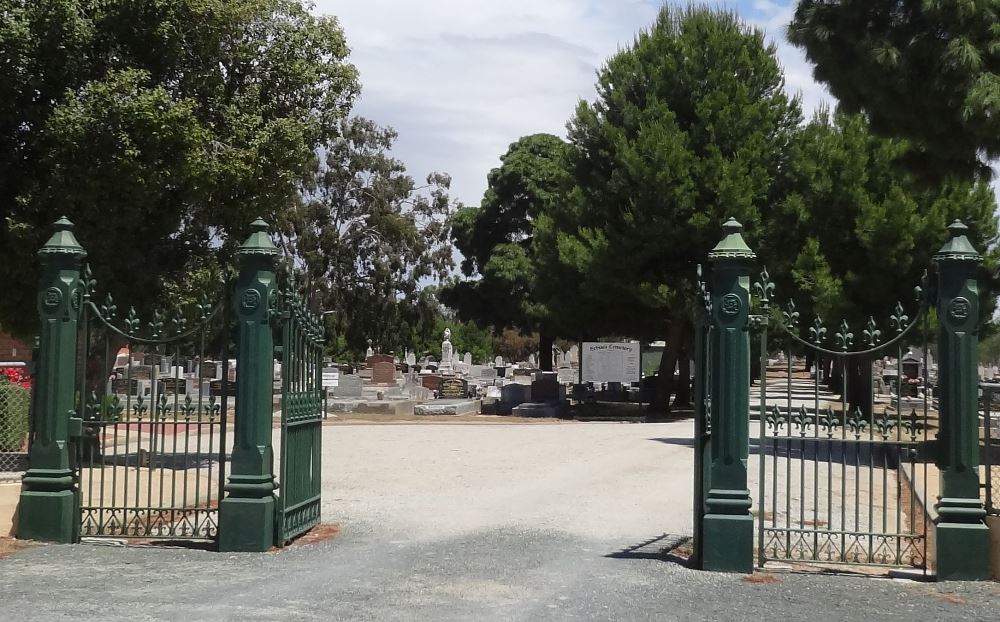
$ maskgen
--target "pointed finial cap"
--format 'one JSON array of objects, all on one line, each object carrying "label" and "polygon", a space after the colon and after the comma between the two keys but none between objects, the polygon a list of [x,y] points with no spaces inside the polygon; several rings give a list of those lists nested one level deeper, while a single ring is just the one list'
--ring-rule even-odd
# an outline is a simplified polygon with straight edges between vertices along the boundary
[{"label": "pointed finial cap", "polygon": [[39,256],[64,255],[68,255],[82,258],[86,257],[87,253],[79,243],[73,232],[74,225],[69,219],[63,216],[54,223],[54,233],[38,252]]},{"label": "pointed finial cap", "polygon": [[279,251],[273,242],[268,232],[269,227],[268,223],[261,218],[258,218],[250,224],[251,234],[241,246],[236,255],[258,255],[273,256],[278,255]]},{"label": "pointed finial cap", "polygon": [[754,259],[756,256],[746,243],[741,233],[743,229],[742,225],[732,217],[727,222],[723,224],[723,230],[726,236],[709,252],[709,259],[714,262],[724,259]]},{"label": "pointed finial cap", "polygon": [[948,228],[950,236],[948,240],[934,256],[934,260],[979,261],[982,257],[971,244],[967,237],[968,227],[957,218]]}]

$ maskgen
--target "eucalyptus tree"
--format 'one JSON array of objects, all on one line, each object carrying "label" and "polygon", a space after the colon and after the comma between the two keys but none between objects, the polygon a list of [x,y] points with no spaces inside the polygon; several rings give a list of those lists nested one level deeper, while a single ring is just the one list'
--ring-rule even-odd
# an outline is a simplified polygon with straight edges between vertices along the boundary
[{"label": "eucalyptus tree", "polygon": [[282,213],[279,223],[283,247],[290,267],[315,305],[333,313],[328,320],[334,343],[340,343],[350,354],[365,352],[369,338],[376,348],[386,351],[410,347],[415,334],[422,331],[440,315],[439,302],[423,286],[447,276],[453,266],[449,219],[454,207],[448,193],[450,177],[434,172],[419,187],[400,161],[389,154],[397,134],[364,118],[354,117],[340,123],[337,138],[327,143],[312,175],[294,206]]}]

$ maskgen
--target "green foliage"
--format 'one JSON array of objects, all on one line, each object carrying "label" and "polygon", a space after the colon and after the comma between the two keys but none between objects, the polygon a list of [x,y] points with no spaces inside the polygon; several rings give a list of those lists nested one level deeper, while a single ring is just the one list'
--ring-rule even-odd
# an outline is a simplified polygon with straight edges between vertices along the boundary
[{"label": "green foliage", "polygon": [[257,215],[273,221],[290,203],[298,184],[314,164],[316,149],[336,137],[358,89],[356,70],[345,61],[349,50],[335,18],[313,16],[301,0],[158,0],[152,3],[123,0],[0,0],[0,207],[0,242],[8,258],[0,268],[8,292],[0,301],[0,322],[20,336],[33,333],[36,252],[62,213],[73,219],[100,287],[147,314],[166,282],[176,281],[206,258],[221,266]]},{"label": "green foliage", "polygon": [[568,182],[565,164],[566,142],[547,133],[520,137],[501,158],[501,166],[492,170],[488,177],[488,188],[479,207],[464,207],[451,220],[455,245],[466,256],[461,269],[468,278],[478,274],[478,279],[452,283],[442,290],[442,300],[462,317],[486,323],[500,329],[514,327],[530,331],[552,329],[553,320],[535,296],[538,260],[534,243],[535,221],[561,199]]},{"label": "green foliage", "polygon": [[11,382],[5,378],[0,377],[0,451],[15,452],[20,450],[27,436],[29,428],[29,419],[30,389]]},{"label": "green foliage", "polygon": [[652,27],[608,61],[599,75],[596,102],[580,104],[569,126],[569,164],[575,186],[567,198],[537,220],[535,242],[544,269],[539,277],[545,304],[577,334],[601,335],[625,332],[638,337],[661,337],[668,317],[686,316],[685,310],[692,296],[695,267],[718,240],[721,223],[732,215],[748,227],[752,244],[768,207],[774,203],[775,181],[781,171],[792,132],[800,120],[799,104],[786,96],[774,46],[765,44],[763,33],[740,22],[732,12],[664,7]]},{"label": "green foliage", "polygon": [[[907,150],[904,142],[874,136],[863,117],[841,113],[832,115],[823,110],[796,133],[789,150],[788,166],[779,182],[783,196],[767,214],[757,252],[778,285],[777,301],[794,299],[804,317],[820,314],[829,324],[844,318],[857,328],[872,316],[884,325],[897,301],[902,303],[912,318],[915,308],[913,289],[948,236],[947,225],[957,218],[970,225],[969,238],[976,247],[985,251],[997,234],[996,200],[988,184],[953,181],[934,187],[919,183],[899,165]],[[984,297],[983,315],[988,318],[995,306]],[[987,266],[995,265],[994,252],[987,257]]]},{"label": "green foliage", "polygon": [[333,312],[327,323],[335,344],[342,339],[348,353],[358,356],[366,350],[369,339],[377,351],[400,353],[411,345],[415,336],[427,333],[440,313],[434,291],[421,287],[422,280],[444,277],[453,264],[448,222],[453,206],[448,194],[450,177],[436,173],[428,176],[426,185],[418,187],[401,162],[389,154],[397,133],[363,118],[352,118],[341,123],[338,139],[326,144],[324,161],[319,162],[298,203],[283,213],[279,223],[285,259],[314,307]]},{"label": "green foliage", "polygon": [[925,178],[989,176],[988,162],[1000,157],[1000,5],[993,0],[800,0],[787,34],[791,42],[805,50],[807,58],[815,64],[814,77],[827,86],[846,112],[863,112],[871,121],[873,131],[881,135],[909,139],[907,162]]},{"label": "green foliage", "polygon": [[1000,333],[989,336],[979,343],[979,359],[982,364],[987,365],[995,365],[1000,364]]}]

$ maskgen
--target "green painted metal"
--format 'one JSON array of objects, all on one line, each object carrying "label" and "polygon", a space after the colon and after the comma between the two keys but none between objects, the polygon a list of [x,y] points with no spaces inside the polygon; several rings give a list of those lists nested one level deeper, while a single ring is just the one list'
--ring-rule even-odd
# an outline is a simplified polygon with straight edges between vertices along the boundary
[{"label": "green painted metal", "polygon": [[753,568],[753,520],[747,478],[749,411],[749,340],[750,273],[755,256],[742,238],[742,226],[733,219],[724,224],[725,238],[708,254],[711,265],[710,288],[711,304],[710,315],[712,327],[709,334],[711,413],[710,465],[701,528],[702,543],[700,552],[702,567],[707,570],[731,572],[751,572]]},{"label": "green painted metal", "polygon": [[979,295],[977,275],[981,257],[968,241],[964,224],[956,220],[949,228],[950,238],[934,257],[938,267],[937,306],[939,320],[940,417],[939,448],[937,463],[941,476],[941,492],[936,508],[939,516],[935,534],[938,579],[946,580],[986,580],[990,579],[989,532],[984,522],[986,511],[980,498],[978,469],[979,457],[977,344],[979,319]]},{"label": "green painted metal", "polygon": [[323,327],[319,316],[309,312],[303,299],[291,292],[286,292],[282,299],[281,315],[282,329],[282,419],[280,477],[276,544],[282,546],[319,523],[321,511],[321,469],[323,398],[322,379]]},{"label": "green painted metal", "polygon": [[[928,393],[905,406],[899,391],[894,400],[868,393],[864,404],[848,404],[848,365],[893,355],[901,362],[905,345],[913,343],[914,328],[927,318],[928,296],[920,296],[921,307],[912,321],[899,303],[889,319],[886,332],[871,317],[861,333],[861,349],[851,351],[856,336],[844,321],[833,335],[834,349],[827,348],[828,330],[818,316],[807,329],[800,326],[800,313],[792,300],[780,313],[770,306],[775,288],[765,269],[755,287],[760,299],[755,323],[760,337],[759,404],[756,411],[758,468],[757,515],[757,560],[760,567],[771,561],[832,565],[870,565],[927,567],[927,533],[920,500],[926,498],[926,484],[918,495],[918,482],[926,482],[926,436],[929,406]],[[821,388],[822,361],[841,373],[839,386]],[[816,368],[811,379],[796,377],[800,363],[808,357]],[[768,366],[770,350],[784,356],[781,366]],[[769,341],[769,326],[775,326],[777,347]],[[883,333],[895,335],[882,344]],[[898,378],[902,378],[901,363],[897,363]],[[927,386],[926,368],[922,379]]]},{"label": "green painted metal", "polygon": [[252,233],[238,250],[239,274],[233,300],[233,308],[238,323],[236,408],[233,451],[228,482],[225,487],[227,495],[220,504],[219,547],[220,551],[267,551],[274,543],[276,506],[271,431],[272,425],[273,361],[274,343],[271,322],[278,295],[275,273],[275,261],[278,251],[268,233],[268,224],[258,218],[251,226]]},{"label": "green painted metal", "polygon": [[79,497],[75,486],[71,446],[71,420],[74,416],[74,383],[77,343],[77,327],[81,298],[79,281],[81,265],[86,253],[74,236],[72,223],[64,217],[55,222],[55,232],[39,252],[43,268],[38,295],[38,310],[40,318],[40,359],[36,374],[36,399],[28,470],[23,480],[17,534],[19,538],[66,543],[77,540]]},{"label": "green painted metal", "polygon": [[[173,308],[169,314],[156,310],[148,322],[142,321],[133,307],[120,319],[119,308],[109,292],[98,305],[97,280],[86,266],[81,283],[83,292],[79,335],[83,348],[76,380],[82,433],[77,449],[77,480],[80,492],[80,536],[94,538],[130,538],[184,540],[215,540],[218,532],[218,506],[225,477],[228,400],[228,330],[223,305],[206,301]],[[210,360],[217,355],[223,369],[221,387],[208,382]],[[193,389],[179,367],[187,359],[197,367]],[[209,343],[220,342],[219,350],[209,351]],[[125,351],[125,362],[118,361],[119,348]]]},{"label": "green painted metal", "polygon": [[711,298],[703,278],[701,265],[698,265],[698,276],[699,298],[695,306],[694,323],[695,330],[694,351],[695,378],[693,394],[695,409],[694,458],[693,543],[693,553],[690,566],[701,569],[703,565],[703,541],[702,524],[705,512],[705,499],[707,495],[707,485],[710,480],[711,454],[711,386],[710,379],[711,367],[709,363],[711,356]]}]

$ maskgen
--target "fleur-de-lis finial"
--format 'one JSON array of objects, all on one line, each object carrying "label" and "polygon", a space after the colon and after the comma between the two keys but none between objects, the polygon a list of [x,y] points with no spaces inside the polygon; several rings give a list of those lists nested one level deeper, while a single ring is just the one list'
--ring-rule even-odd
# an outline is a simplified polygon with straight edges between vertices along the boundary
[{"label": "fleur-de-lis finial", "polygon": [[835,333],[835,337],[838,345],[842,351],[847,351],[853,343],[853,333],[849,331],[849,327],[845,318],[841,323],[839,332]]},{"label": "fleur-de-lis finial", "polygon": [[772,281],[765,266],[759,276],[759,280],[754,285],[755,291],[759,294],[762,311],[769,309],[772,296],[775,289],[775,285]]},{"label": "fleur-de-lis finial", "polygon": [[138,330],[141,322],[134,308],[135,307],[130,307],[125,321],[126,333],[130,336],[134,336]]},{"label": "fleur-de-lis finial", "polygon": [[822,319],[818,316],[814,320],[813,326],[809,330],[811,341],[817,345],[821,344],[825,341],[827,330],[823,325]]},{"label": "fleur-de-lis finial", "polygon": [[785,311],[782,312],[784,323],[787,328],[794,329],[798,327],[800,315],[793,300],[789,300]]},{"label": "fleur-de-lis finial", "polygon": [[100,309],[100,313],[103,318],[109,321],[113,320],[115,318],[117,311],[117,307],[114,302],[112,297],[111,292],[107,293],[103,304]]},{"label": "fleur-de-lis finial", "polygon": [[881,331],[878,329],[873,317],[870,316],[866,329],[863,332],[866,342],[869,347],[873,347],[879,344],[881,339]]},{"label": "fleur-de-lis finial", "polygon": [[897,301],[894,312],[890,317],[890,323],[897,334],[902,333],[907,328],[909,321],[901,302]]}]

